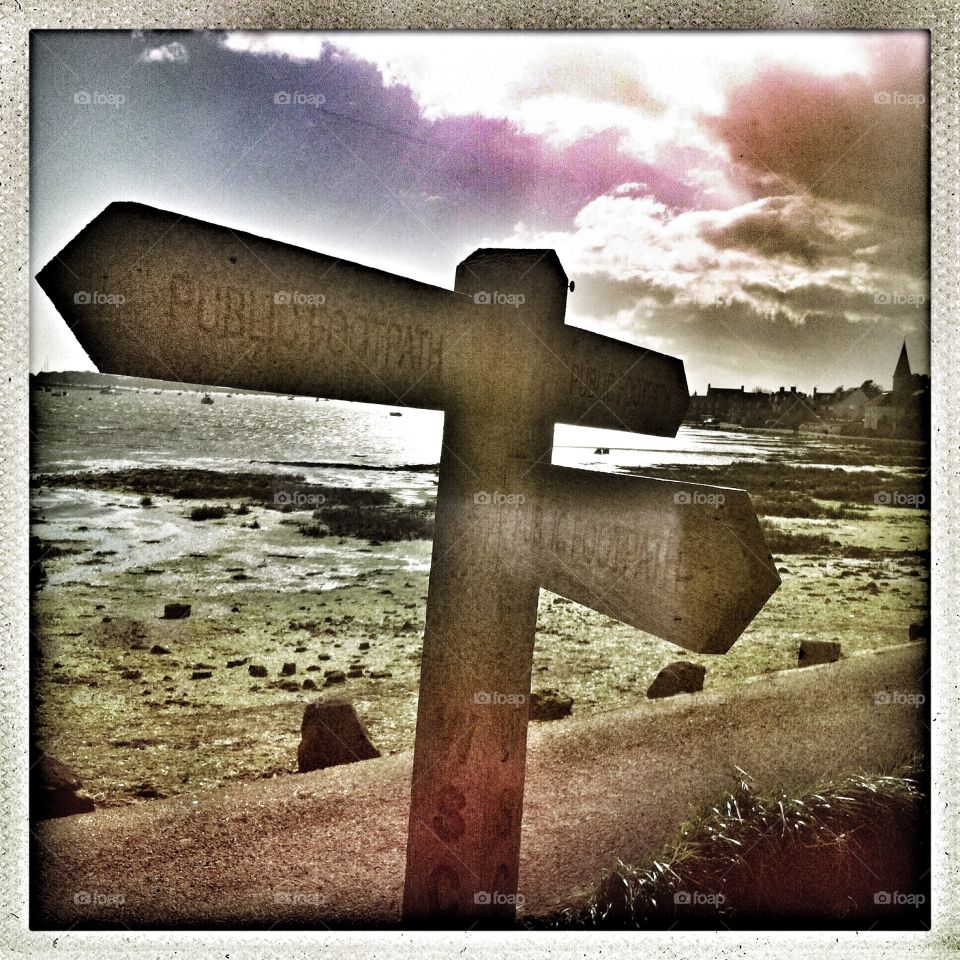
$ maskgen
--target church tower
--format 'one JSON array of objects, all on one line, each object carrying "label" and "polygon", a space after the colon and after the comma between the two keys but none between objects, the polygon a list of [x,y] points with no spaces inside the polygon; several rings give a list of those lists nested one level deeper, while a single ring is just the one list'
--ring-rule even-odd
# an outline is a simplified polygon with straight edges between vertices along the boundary
[{"label": "church tower", "polygon": [[912,388],[913,381],[905,341],[904,341],[893,376],[893,392],[896,394],[910,392]]}]

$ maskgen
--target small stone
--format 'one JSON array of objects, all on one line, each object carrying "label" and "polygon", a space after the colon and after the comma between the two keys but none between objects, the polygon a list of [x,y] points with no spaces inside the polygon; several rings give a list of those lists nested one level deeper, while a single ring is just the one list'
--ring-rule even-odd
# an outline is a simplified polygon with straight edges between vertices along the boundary
[{"label": "small stone", "polygon": [[171,653],[170,649],[160,644],[156,644],[151,647],[149,652],[152,654],[161,655],[167,655]]},{"label": "small stone", "polygon": [[73,769],[66,764],[46,754],[41,754],[31,773],[31,817],[35,820],[58,818],[76,814],[92,812],[95,808],[94,801],[80,792],[84,787]]},{"label": "small stone", "polygon": [[225,663],[227,668],[233,668],[245,665],[249,662],[250,657],[242,657],[244,658],[234,659],[229,660]]},{"label": "small stone", "polygon": [[687,661],[678,661],[668,665],[661,670],[648,689],[646,695],[650,699],[667,697],[682,693],[694,693],[702,690],[706,671],[704,667]]},{"label": "small stone", "polygon": [[363,641],[358,644],[358,650],[365,651],[370,649],[370,643],[367,641]]},{"label": "small stone", "polygon": [[200,680],[207,679],[212,677],[212,671],[208,670],[194,670],[191,675],[191,680]]},{"label": "small stone", "polygon": [[301,741],[298,747],[298,768],[301,773],[378,757],[382,754],[371,743],[367,731],[351,703],[343,698],[321,698],[309,704],[305,709],[301,727]]},{"label": "small stone", "polygon": [[803,640],[800,645],[798,653],[798,666],[804,667],[837,661],[841,655],[841,645],[839,641]]},{"label": "small stone", "polygon": [[326,676],[324,685],[328,686],[345,683],[347,678],[344,672],[339,670],[329,672]]},{"label": "small stone", "polygon": [[556,690],[551,688],[531,693],[530,698],[530,708],[529,715],[531,720],[538,721],[547,721],[560,719],[571,714],[574,701],[571,697],[562,695]]},{"label": "small stone", "polygon": [[191,613],[191,604],[169,603],[164,605],[164,610],[163,619],[184,619],[189,617]]},{"label": "small stone", "polygon": [[392,673],[387,670],[376,670],[368,672],[368,677],[375,679],[384,679],[392,677]]},{"label": "small stone", "polygon": [[929,639],[929,624],[924,622],[916,622],[909,625],[908,636],[910,641],[922,639]]},{"label": "small stone", "polygon": [[291,676],[296,674],[296,663],[292,662],[287,662],[282,665],[281,671],[281,675],[286,676]]},{"label": "small stone", "polygon": [[312,690],[317,689],[317,684],[313,679],[308,677],[304,680],[302,684],[302,688]]},{"label": "small stone", "polygon": [[266,666],[253,664],[248,667],[248,672],[251,677],[263,678],[269,674]]}]

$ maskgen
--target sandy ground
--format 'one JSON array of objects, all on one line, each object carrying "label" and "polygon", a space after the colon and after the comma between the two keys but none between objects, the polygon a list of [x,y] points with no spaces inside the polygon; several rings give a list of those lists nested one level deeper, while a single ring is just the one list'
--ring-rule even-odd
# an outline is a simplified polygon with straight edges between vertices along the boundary
[{"label": "sandy ground", "polygon": [[[66,552],[45,564],[49,579],[35,603],[36,723],[40,742],[75,768],[98,806],[117,805],[294,772],[302,709],[309,699],[327,691],[352,698],[378,748],[387,755],[412,747],[431,543],[422,540],[371,545],[359,539],[305,539],[275,511],[254,507],[249,514],[197,523],[185,518],[189,503],[156,496],[149,510],[140,506],[138,496],[86,490],[56,490],[34,529]],[[789,532],[828,533],[838,545],[832,554],[778,556],[783,585],[729,653],[723,657],[696,656],[547,592],[541,593],[533,689],[556,688],[575,699],[574,715],[585,717],[637,705],[659,668],[682,657],[707,667],[706,690],[729,690],[750,677],[794,666],[799,643],[806,638],[839,639],[846,654],[905,642],[910,623],[924,618],[928,584],[924,558],[909,551],[926,547],[927,512],[873,505],[866,516],[848,520],[774,519],[775,527]],[[161,620],[164,602],[191,602],[192,614],[187,620]],[[324,688],[325,671],[348,671],[359,666],[345,683]],[[864,560],[845,557],[849,546],[887,551]],[[267,667],[267,678],[250,677],[250,664]],[[293,677],[280,675],[285,663],[297,665]]]},{"label": "sandy ground", "polygon": [[[876,700],[878,691],[915,693],[924,687],[926,672],[926,645],[912,644],[819,667],[779,672],[740,685],[738,691],[685,695],[606,715],[573,717],[536,728],[531,737],[521,860],[522,916],[537,916],[594,883],[601,869],[613,865],[618,856],[631,863],[660,851],[686,817],[733,786],[740,767],[758,789],[806,790],[846,771],[887,769],[926,742],[925,713],[914,706]],[[290,925],[393,924],[399,919],[411,758],[410,752],[304,775],[210,791],[191,786],[182,797],[46,822],[36,832],[37,899],[31,912],[31,925],[47,927],[118,923],[122,927],[156,923],[215,927],[224,924],[271,928]]]}]

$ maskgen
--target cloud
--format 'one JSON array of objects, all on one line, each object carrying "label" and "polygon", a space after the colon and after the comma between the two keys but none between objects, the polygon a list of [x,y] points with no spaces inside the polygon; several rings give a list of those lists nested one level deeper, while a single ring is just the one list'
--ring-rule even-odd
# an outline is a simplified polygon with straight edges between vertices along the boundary
[{"label": "cloud", "polygon": [[[697,363],[708,370],[736,360],[761,373],[773,379],[795,350],[797,366],[809,368],[818,350],[835,349],[836,357],[821,357],[820,366],[828,369],[865,337],[875,345],[879,364],[890,343],[907,333],[924,333],[928,317],[925,274],[915,268],[913,258],[922,248],[922,229],[912,232],[913,255],[905,256],[906,238],[889,247],[883,240],[897,227],[883,211],[818,198],[807,194],[764,198],[730,210],[679,210],[668,207],[633,182],[591,201],[575,218],[573,229],[543,232],[519,226],[509,236],[485,240],[482,245],[516,247],[553,247],[578,285],[569,305],[573,322],[690,359],[691,383],[699,382]],[[852,380],[848,370],[864,359],[855,353],[838,375]]]},{"label": "cloud", "polygon": [[613,103],[655,115],[662,115],[667,107],[664,101],[653,94],[641,78],[636,57],[629,56],[622,50],[611,51],[605,56],[563,47],[550,49],[549,53],[533,58],[525,67],[522,77],[510,84],[506,95],[515,102],[541,97],[569,97],[593,103]]},{"label": "cloud", "polygon": [[184,63],[189,62],[190,57],[187,49],[179,40],[159,46],[144,49],[140,56],[140,61],[151,63],[167,62]]},{"label": "cloud", "polygon": [[832,200],[873,206],[892,214],[923,218],[927,207],[927,34],[914,32],[873,39],[869,46],[871,62],[869,73],[827,78],[795,67],[767,66],[730,93],[724,113],[703,119],[704,125],[727,147],[734,175],[758,197],[772,193],[808,193]]}]

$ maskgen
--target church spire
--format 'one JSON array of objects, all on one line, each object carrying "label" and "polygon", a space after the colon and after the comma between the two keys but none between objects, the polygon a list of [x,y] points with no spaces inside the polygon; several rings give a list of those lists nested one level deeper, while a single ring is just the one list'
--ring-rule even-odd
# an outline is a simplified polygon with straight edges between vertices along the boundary
[{"label": "church spire", "polygon": [[893,376],[893,388],[894,392],[909,388],[912,380],[912,376],[907,351],[905,340],[904,340],[897,364]]}]

